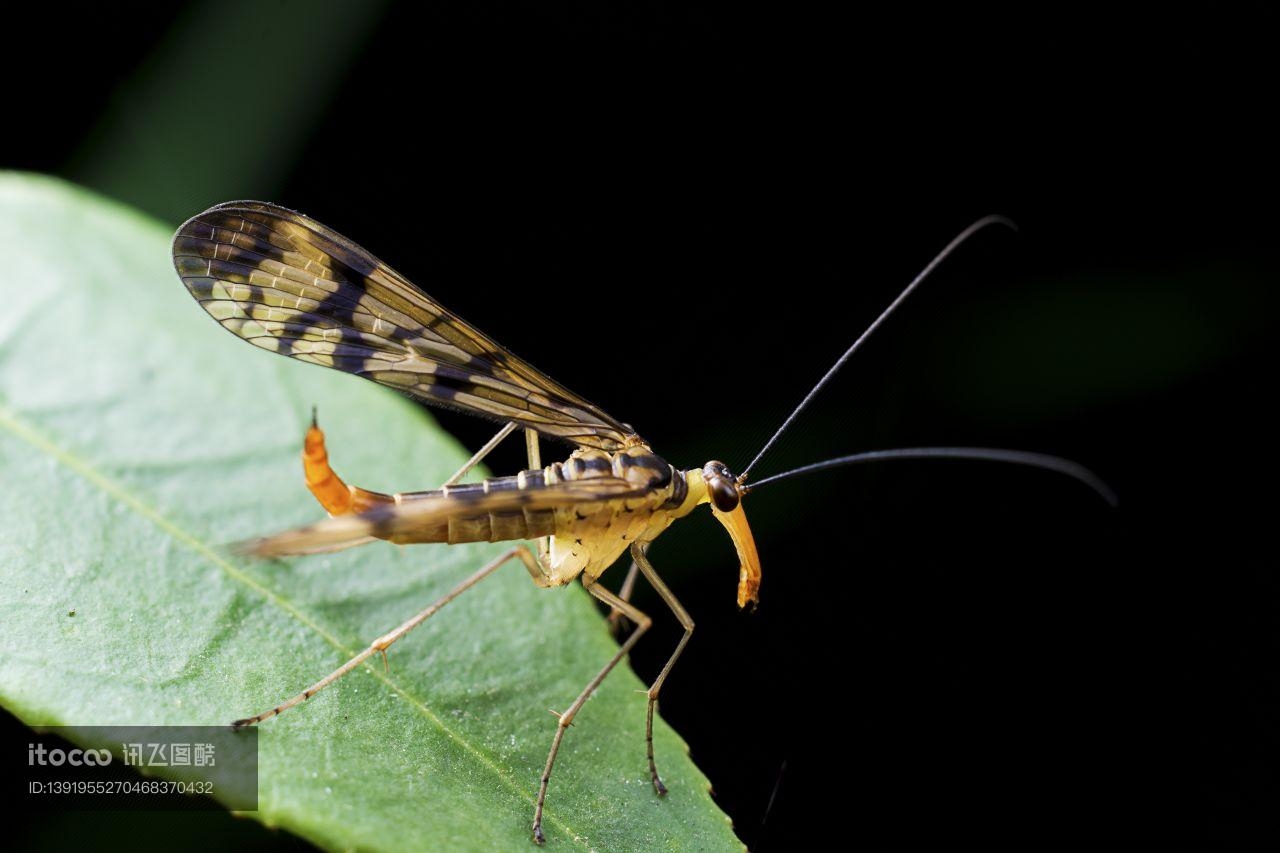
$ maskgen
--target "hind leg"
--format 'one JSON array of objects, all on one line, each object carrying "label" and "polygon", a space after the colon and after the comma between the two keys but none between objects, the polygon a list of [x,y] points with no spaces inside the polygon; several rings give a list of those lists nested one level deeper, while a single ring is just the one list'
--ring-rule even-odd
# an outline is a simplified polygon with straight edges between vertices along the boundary
[{"label": "hind leg", "polygon": [[235,728],[256,724],[277,715],[307,700],[345,675],[376,654],[382,654],[385,662],[387,648],[427,620],[446,605],[490,575],[511,559],[518,558],[524,563],[535,583],[543,587],[551,585],[544,569],[527,547],[517,546],[509,550],[474,573],[441,598],[393,630],[374,640],[368,647],[301,693],[268,710],[250,717],[237,720],[232,724]]}]

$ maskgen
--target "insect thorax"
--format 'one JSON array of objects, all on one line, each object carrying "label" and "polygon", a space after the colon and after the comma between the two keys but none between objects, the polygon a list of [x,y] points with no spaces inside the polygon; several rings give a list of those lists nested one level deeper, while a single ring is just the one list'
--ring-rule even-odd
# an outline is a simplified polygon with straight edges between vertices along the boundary
[{"label": "insect thorax", "polygon": [[596,578],[635,542],[651,542],[674,520],[692,509],[684,472],[678,471],[642,444],[611,453],[592,449],[578,449],[564,462],[546,467],[543,472],[546,483],[584,481],[599,478],[622,479],[636,488],[631,495],[586,502],[556,509],[549,568],[553,583],[567,583],[581,573]]}]

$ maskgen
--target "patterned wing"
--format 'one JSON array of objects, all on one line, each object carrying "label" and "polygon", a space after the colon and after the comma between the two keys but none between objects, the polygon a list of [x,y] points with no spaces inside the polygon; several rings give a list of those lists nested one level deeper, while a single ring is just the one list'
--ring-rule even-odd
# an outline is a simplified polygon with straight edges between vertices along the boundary
[{"label": "patterned wing", "polygon": [[185,285],[206,311],[230,331],[261,348],[370,379],[426,402],[525,426],[584,447],[613,451],[626,445],[632,430],[510,353],[446,309],[372,254],[330,229],[298,213],[263,202],[241,201],[218,205],[184,223],[174,237],[174,265]]},{"label": "patterned wing", "polygon": [[[376,538],[399,544],[456,541],[449,538],[450,523],[499,518],[505,515],[518,514],[530,519],[548,510],[612,500],[644,497],[650,493],[650,487],[612,476],[601,476],[589,479],[548,484],[539,483],[536,488],[509,488],[493,491],[479,484],[465,485],[450,491],[408,494],[398,501],[380,505],[359,514],[337,515],[313,524],[243,543],[236,548],[241,552],[261,557],[271,557],[340,549]],[[552,529],[526,532],[518,536],[552,534]]]}]

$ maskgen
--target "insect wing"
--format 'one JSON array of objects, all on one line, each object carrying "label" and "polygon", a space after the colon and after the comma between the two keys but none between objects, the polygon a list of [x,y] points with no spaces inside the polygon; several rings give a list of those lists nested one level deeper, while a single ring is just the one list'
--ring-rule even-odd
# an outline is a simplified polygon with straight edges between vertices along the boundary
[{"label": "insect wing", "polygon": [[173,250],[175,268],[194,298],[225,328],[261,348],[370,379],[429,403],[518,424],[584,447],[613,451],[625,446],[632,430],[516,357],[453,314],[370,253],[334,231],[298,213],[263,202],[243,201],[218,205],[184,223],[175,236]]}]

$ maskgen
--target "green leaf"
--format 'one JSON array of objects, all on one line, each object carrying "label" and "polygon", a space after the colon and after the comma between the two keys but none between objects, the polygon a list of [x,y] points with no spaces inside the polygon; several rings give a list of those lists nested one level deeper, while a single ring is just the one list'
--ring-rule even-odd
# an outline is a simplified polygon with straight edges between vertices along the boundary
[{"label": "green leaf", "polygon": [[[170,229],[116,204],[48,178],[0,174],[0,253],[5,259],[0,335],[0,519],[0,701],[28,725],[221,724],[268,707],[297,692],[452,587],[503,546],[371,546],[283,563],[256,563],[228,557],[217,545],[322,516],[302,485],[298,448],[311,403],[318,404],[335,466],[352,481],[380,491],[429,487],[447,478],[467,454],[414,405],[373,384],[255,350],[222,332],[190,299],[169,265]],[[534,795],[556,722],[546,710],[565,707],[617,647],[582,589],[537,590],[514,563],[456,601],[391,649],[389,675],[376,660],[299,707],[261,726],[260,819],[332,848],[528,849]],[[741,847],[676,733],[659,724],[655,743],[670,795],[659,799],[650,788],[644,756],[642,684],[621,666],[570,728],[551,785],[546,824],[549,844],[560,849],[724,849]]]}]

